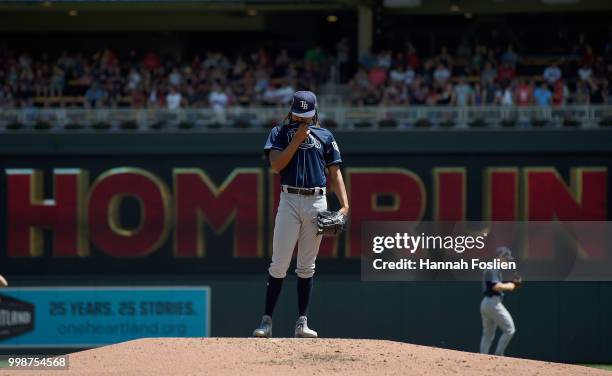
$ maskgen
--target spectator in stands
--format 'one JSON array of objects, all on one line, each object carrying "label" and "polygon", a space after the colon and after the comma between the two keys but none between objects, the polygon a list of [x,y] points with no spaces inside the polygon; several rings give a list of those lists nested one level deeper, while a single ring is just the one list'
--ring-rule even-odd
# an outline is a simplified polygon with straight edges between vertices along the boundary
[{"label": "spectator in stands", "polygon": [[468,74],[479,74],[481,71],[486,60],[486,55],[487,51],[486,46],[480,45],[476,47],[475,52],[473,56],[467,71]]},{"label": "spectator in stands", "polygon": [[602,56],[598,56],[595,58],[595,62],[592,67],[593,69],[593,75],[599,78],[604,77],[612,78],[612,60],[605,61]]},{"label": "spectator in stands", "polygon": [[59,65],[55,65],[53,69],[53,73],[50,80],[50,85],[49,92],[51,96],[62,96],[64,91],[65,81],[65,73]]},{"label": "spectator in stands", "polygon": [[403,103],[406,97],[404,84],[399,83],[393,83],[385,88],[382,99],[381,104],[387,106],[397,106]]},{"label": "spectator in stands", "polygon": [[147,99],[145,94],[141,87],[138,87],[131,91],[131,107],[136,108],[144,108],[146,104],[146,99]]},{"label": "spectator in stands", "polygon": [[121,85],[120,81],[113,80],[106,83],[106,95],[104,99],[103,106],[106,107],[110,107],[114,108],[118,107],[118,105],[122,95],[121,89]]},{"label": "spectator in stands", "polygon": [[462,38],[461,42],[457,48],[457,56],[461,59],[467,61],[469,61],[469,59],[472,55],[472,49],[467,39],[468,38]]},{"label": "spectator in stands", "polygon": [[379,87],[381,86],[386,82],[387,78],[387,70],[383,67],[379,65],[375,65],[370,71],[368,75],[368,78],[371,85],[375,87]]},{"label": "spectator in stands", "polygon": [[421,61],[417,53],[417,51],[415,47],[409,42],[408,42],[406,47],[406,62],[412,69],[416,70],[420,69],[421,65]]},{"label": "spectator in stands", "polygon": [[415,74],[414,70],[410,66],[400,65],[402,66],[397,66],[391,70],[389,77],[392,84],[400,83],[404,85],[410,85],[413,80],[414,80]]},{"label": "spectator in stands", "polygon": [[323,62],[326,58],[326,56],[320,46],[314,46],[306,51],[304,58],[305,62],[312,62],[316,64],[319,64]]},{"label": "spectator in stands", "polygon": [[584,81],[588,81],[592,77],[593,73],[591,66],[587,64],[583,63],[581,67],[579,68],[577,73],[580,80]]},{"label": "spectator in stands", "polygon": [[507,61],[502,64],[498,69],[497,74],[497,80],[503,85],[511,84],[509,83],[514,80],[516,76],[516,72],[514,67],[511,63]]},{"label": "spectator in stands", "polygon": [[85,95],[86,103],[85,103],[87,107],[101,107],[106,96],[106,93],[100,85],[95,81],[90,88],[86,91]]},{"label": "spectator in stands", "polygon": [[539,106],[550,106],[552,102],[552,95],[545,82],[540,82],[535,90],[533,95],[535,104]]},{"label": "spectator in stands", "polygon": [[484,101],[485,105],[501,105],[501,100],[502,94],[500,90],[494,80],[484,83],[483,82],[483,87]]},{"label": "spectator in stands", "polygon": [[506,51],[502,54],[501,60],[502,64],[508,63],[509,64],[514,68],[515,68],[518,62],[518,56],[514,50],[514,49],[511,43],[507,47]]},{"label": "spectator in stands", "polygon": [[473,103],[471,103],[475,106],[483,106],[485,103],[485,98],[483,90],[481,85],[478,81],[474,84],[473,99]]},{"label": "spectator in stands", "polygon": [[524,79],[519,79],[519,82],[515,90],[515,101],[516,105],[521,106],[529,106],[533,104],[533,87],[531,83]]},{"label": "spectator in stands", "polygon": [[175,87],[179,87],[182,83],[182,76],[177,67],[174,67],[168,77],[168,81],[171,86]]},{"label": "spectator in stands", "polygon": [[444,87],[449,80],[451,76],[451,73],[447,66],[441,63],[439,63],[433,73],[433,77],[434,79],[436,84],[440,87]]},{"label": "spectator in stands", "polygon": [[454,100],[454,95],[453,86],[451,82],[449,81],[448,80],[440,91],[439,89],[439,93],[434,104],[446,106],[451,104]]},{"label": "spectator in stands", "polygon": [[350,46],[348,38],[344,37],[336,45],[336,57],[338,66],[339,76],[340,82],[346,82],[348,79],[348,72],[350,61]]},{"label": "spectator in stands", "polygon": [[143,66],[150,71],[155,71],[159,69],[161,65],[160,59],[159,59],[158,55],[153,52],[149,51],[145,56],[142,62]]},{"label": "spectator in stands", "polygon": [[500,90],[501,95],[499,99],[499,102],[504,106],[513,106],[514,104],[514,100],[513,89],[511,84],[506,84],[502,86],[503,88],[504,89]]},{"label": "spectator in stands", "polygon": [[585,105],[589,104],[590,100],[590,87],[587,81],[576,81],[576,87],[573,96],[573,103],[579,105]]},{"label": "spectator in stands", "polygon": [[474,92],[471,86],[464,81],[466,80],[462,77],[460,77],[458,83],[454,89],[453,104],[460,106],[467,106],[474,103]]},{"label": "spectator in stands", "polygon": [[444,66],[450,71],[452,71],[453,67],[453,63],[454,61],[452,57],[450,55],[446,46],[443,46],[441,49],[440,55],[438,55],[437,60],[440,63]]},{"label": "spectator in stands", "polygon": [[376,65],[383,68],[383,69],[387,70],[391,67],[392,63],[392,55],[390,50],[383,50],[378,53],[376,61]]},{"label": "spectator in stands", "polygon": [[380,87],[376,87],[372,85],[370,85],[366,90],[362,100],[362,104],[367,105],[376,105],[380,103],[382,94],[381,93],[382,89]]},{"label": "spectator in stands", "polygon": [[494,64],[490,61],[486,61],[484,65],[484,67],[481,74],[481,81],[485,84],[492,82],[497,78],[498,74],[497,69],[492,65]]},{"label": "spectator in stands", "polygon": [[559,67],[558,67],[557,63],[553,63],[545,69],[543,73],[543,77],[545,81],[547,84],[552,86],[557,80],[561,79],[562,75],[562,73]]},{"label": "spectator in stands", "polygon": [[554,85],[552,96],[552,104],[556,106],[562,106],[566,104],[568,100],[569,96],[569,90],[566,84],[562,80],[558,80]]},{"label": "spectator in stands", "polygon": [[166,96],[166,105],[168,109],[173,110],[179,109],[181,106],[182,101],[182,97],[181,93],[177,90],[175,86],[170,86],[170,89]]},{"label": "spectator in stands", "polygon": [[350,103],[354,105],[363,105],[363,101],[366,92],[370,85],[368,74],[364,67],[360,67],[354,77],[349,81],[350,95]]},{"label": "spectator in stands", "polygon": [[220,124],[225,124],[226,117],[225,112],[227,106],[229,105],[230,99],[227,92],[223,90],[219,84],[215,83],[212,88],[209,94],[208,101],[214,111],[217,118],[217,122]]},{"label": "spectator in stands", "polygon": [[584,48],[584,50],[581,63],[584,65],[590,66],[590,65],[594,64],[595,60],[595,55],[591,46],[592,45],[586,44]]},{"label": "spectator in stands", "polygon": [[410,103],[416,105],[421,105],[425,104],[429,95],[429,88],[419,75],[413,81],[410,86],[409,91]]},{"label": "spectator in stands", "polygon": [[36,69],[35,77],[34,86],[36,96],[40,97],[41,96],[45,96],[45,97],[49,95],[49,87],[50,82],[48,68],[46,65],[44,65]]},{"label": "spectator in stands", "polygon": [[135,68],[131,68],[130,71],[128,78],[127,91],[132,91],[138,88],[142,81],[142,76]]},{"label": "spectator in stands", "polygon": [[5,86],[0,86],[0,108],[3,107],[13,107],[13,97],[11,89],[12,88],[8,85],[3,85]]},{"label": "spectator in stands", "polygon": [[588,82],[590,89],[590,96],[589,103],[597,105],[606,104],[608,97],[608,84],[607,80],[603,79],[599,79],[591,78]]}]

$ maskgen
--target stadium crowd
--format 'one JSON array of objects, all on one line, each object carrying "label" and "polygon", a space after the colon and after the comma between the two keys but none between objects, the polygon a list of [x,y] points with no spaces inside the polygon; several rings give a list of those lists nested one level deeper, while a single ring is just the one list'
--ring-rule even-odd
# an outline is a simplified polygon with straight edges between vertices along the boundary
[{"label": "stadium crowd", "polygon": [[8,49],[0,49],[0,107],[63,106],[157,108],[175,109],[181,107],[224,109],[229,106],[282,105],[290,101],[293,92],[299,88],[314,90],[332,77],[330,67],[340,67],[340,75],[349,84],[349,105],[455,105],[459,106],[510,105],[551,105],[612,103],[610,84],[612,80],[612,41],[597,51],[585,42],[563,59],[555,61],[535,72],[524,63],[511,44],[503,48],[461,43],[453,54],[444,46],[436,56],[422,57],[410,42],[400,51],[383,50],[361,58],[353,76],[347,78],[348,45],[342,40],[331,54],[318,47],[311,48],[297,59],[285,50],[275,53],[261,49],[252,53],[231,58],[220,52],[207,52],[182,61],[150,51],[141,54],[134,49],[122,56],[107,48],[91,55],[64,52],[55,58],[45,55],[34,57],[26,52],[18,53]]},{"label": "stadium crowd", "polygon": [[181,61],[149,51],[141,55],[132,49],[126,56],[120,56],[108,48],[88,56],[82,53],[71,54],[64,51],[56,60],[46,55],[35,58],[26,52],[17,54],[10,50],[0,49],[0,107],[24,107],[36,105],[40,98],[45,105],[55,103],[47,98],[80,98],[76,100],[59,101],[60,105],[70,106],[101,107],[165,108],[174,109],[181,107],[225,107],[231,105],[271,105],[288,103],[297,87],[316,90],[317,84],[327,80],[329,58],[318,46],[308,50],[301,59],[291,58],[285,49],[274,55],[262,49],[246,56],[238,56],[233,59],[219,52],[207,52],[202,56],[196,55],[188,61]]},{"label": "stadium crowd", "polygon": [[533,72],[534,67],[524,65],[511,44],[502,50],[481,45],[472,48],[465,44],[460,45],[454,57],[445,46],[436,57],[421,58],[414,47],[409,42],[404,51],[396,52],[385,50],[361,60],[359,69],[349,83],[351,96],[349,101],[354,105],[372,105],[381,104],[393,106],[410,105],[455,105],[459,106],[512,105],[524,106],[533,105],[543,106],[573,104],[595,104],[612,103],[610,84],[612,80],[612,42],[604,47],[604,54],[596,55],[588,44],[579,47],[565,59],[557,61],[549,59],[550,63],[538,72]]}]

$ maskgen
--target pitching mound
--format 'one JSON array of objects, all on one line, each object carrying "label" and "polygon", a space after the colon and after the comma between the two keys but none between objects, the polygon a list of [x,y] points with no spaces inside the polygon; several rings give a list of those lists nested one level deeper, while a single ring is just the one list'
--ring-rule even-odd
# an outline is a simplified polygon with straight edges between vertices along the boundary
[{"label": "pitching mound", "polygon": [[[536,375],[540,376],[551,375],[567,376],[586,375],[611,376],[609,372],[585,367],[504,357],[487,356],[476,354],[380,340],[324,339],[255,339],[221,338],[197,339],[172,338],[168,339],[142,339],[76,353],[70,355],[70,370],[66,372],[53,372],[54,375],[202,375],[365,375],[490,375],[503,376]],[[23,376],[28,373],[20,371],[14,374]]]}]

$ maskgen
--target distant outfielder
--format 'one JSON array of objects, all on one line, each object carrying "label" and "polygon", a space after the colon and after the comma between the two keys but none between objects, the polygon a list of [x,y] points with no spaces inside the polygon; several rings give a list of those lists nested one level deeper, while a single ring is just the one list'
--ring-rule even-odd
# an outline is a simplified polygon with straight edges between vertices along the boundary
[{"label": "distant outfielder", "polygon": [[[342,160],[338,146],[331,132],[320,127],[316,110],[317,106],[315,94],[309,91],[299,91],[294,94],[290,113],[286,117],[284,123],[273,128],[264,147],[272,169],[281,175],[281,194],[274,227],[272,260],[268,272],[264,315],[260,324],[253,333],[253,337],[272,337],[272,315],[291,261],[294,248],[297,242],[298,247],[296,272],[298,276],[297,290],[299,315],[294,332],[294,337],[318,338],[317,332],[308,328],[307,321],[307,313],[311,295],[316,258],[323,235],[337,235],[343,229],[349,209],[348,199],[340,168]],[[341,205],[339,212],[327,212],[326,188],[327,182],[326,169],[333,189]]]},{"label": "distant outfielder", "polygon": [[[495,355],[503,355],[512,337],[516,332],[513,318],[502,303],[504,292],[516,291],[521,285],[522,281],[518,275],[513,281],[507,282],[503,282],[501,270],[497,269],[488,269],[483,274],[482,290],[484,295],[480,305],[480,310],[482,322],[482,335],[480,345],[480,353],[488,354],[498,326],[502,332],[495,351]],[[496,250],[496,258],[502,262],[513,260],[512,254],[509,248],[505,247],[501,247]]]}]

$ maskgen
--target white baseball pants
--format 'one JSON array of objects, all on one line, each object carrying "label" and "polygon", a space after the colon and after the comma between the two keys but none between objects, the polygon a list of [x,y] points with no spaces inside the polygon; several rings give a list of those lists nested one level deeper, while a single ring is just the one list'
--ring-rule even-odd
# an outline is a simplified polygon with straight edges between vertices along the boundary
[{"label": "white baseball pants", "polygon": [[302,278],[309,278],[313,276],[315,269],[315,263],[322,237],[317,235],[317,213],[327,209],[326,195],[318,195],[308,196],[281,192],[280,200],[274,228],[272,261],[268,271],[273,278],[284,278],[291,262],[293,251],[297,241],[298,247],[296,274]]},{"label": "white baseball pants", "polygon": [[483,330],[480,345],[480,353],[488,354],[493,340],[495,336],[497,326],[502,330],[502,334],[499,338],[495,353],[495,355],[504,355],[505,350],[516,330],[512,317],[508,311],[502,303],[501,297],[497,296],[487,297],[485,296],[481,302],[480,309]]}]

